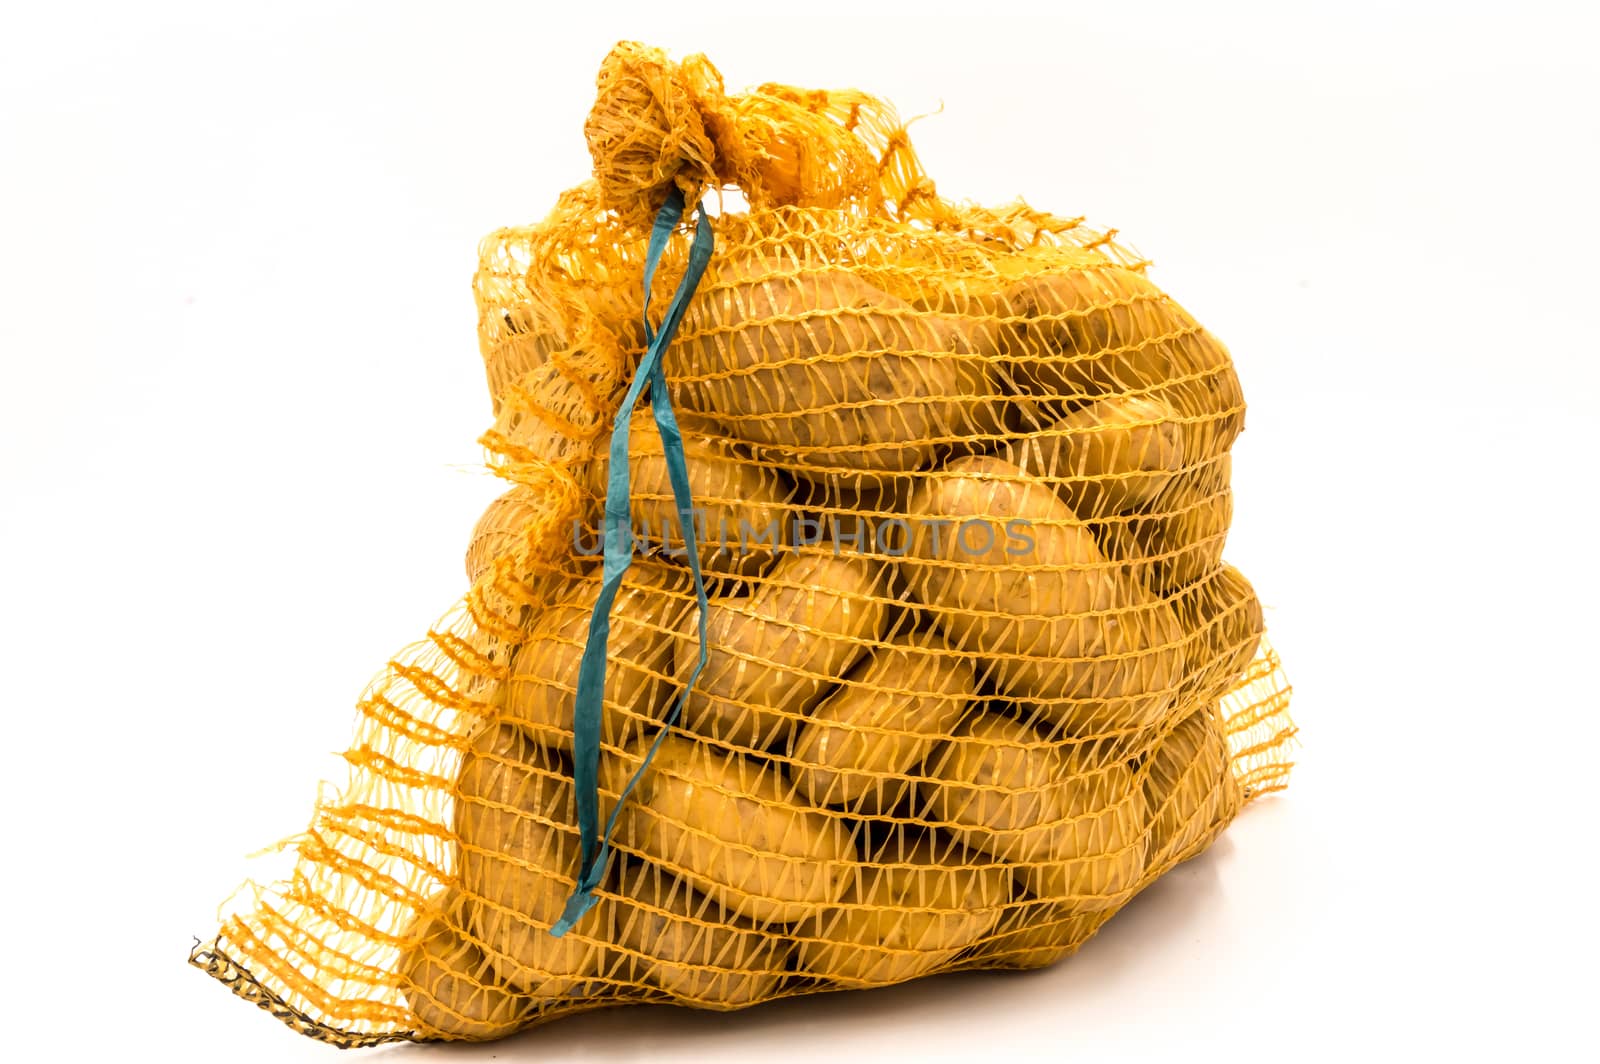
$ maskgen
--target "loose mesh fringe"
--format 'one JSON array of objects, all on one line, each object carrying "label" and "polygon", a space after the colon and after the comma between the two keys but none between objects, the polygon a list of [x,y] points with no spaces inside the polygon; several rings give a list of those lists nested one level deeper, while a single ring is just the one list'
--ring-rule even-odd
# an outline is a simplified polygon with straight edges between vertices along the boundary
[{"label": "loose mesh fringe", "polygon": [[[494,422],[483,438],[492,469],[512,484],[469,538],[470,593],[383,670],[360,700],[347,787],[319,802],[288,881],[251,888],[190,961],[301,1033],[343,1048],[446,1037],[489,1038],[587,1008],[648,1000],[717,1008],[961,969],[1042,966],[1072,953],[1140,889],[1210,844],[1243,805],[1288,783],[1288,687],[1247,580],[1220,558],[1232,510],[1227,453],[1243,425],[1244,402],[1225,349],[1145,277],[1146,263],[1102,231],[1019,204],[994,210],[941,199],[891,108],[868,95],[774,86],[731,96],[703,56],[675,63],[653,49],[623,43],[604,60],[586,130],[596,169],[539,224],[487,237],[475,283]],[[705,527],[780,526],[781,544],[704,536],[699,560],[712,585],[707,669],[622,817],[597,908],[561,939],[546,934],[578,871],[571,770],[573,686],[599,576],[594,556],[615,412],[644,347],[642,281],[648,227],[674,190],[690,205],[737,186],[748,206],[715,217],[717,253],[664,362]],[[608,811],[699,648],[682,558],[660,547],[675,518],[650,424],[633,424],[633,521],[657,546],[637,560],[614,609],[602,727],[601,793]],[[938,520],[1007,537],[1021,518],[1032,550],[931,542]],[[662,306],[685,266],[687,235],[669,241],[653,294]]]}]

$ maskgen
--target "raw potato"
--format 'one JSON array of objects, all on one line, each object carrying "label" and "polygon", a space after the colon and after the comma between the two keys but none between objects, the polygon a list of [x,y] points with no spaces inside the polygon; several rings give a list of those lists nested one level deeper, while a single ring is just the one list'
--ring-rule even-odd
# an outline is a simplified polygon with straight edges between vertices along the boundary
[{"label": "raw potato", "polygon": [[1183,465],[1183,438],[1171,408],[1159,399],[1136,396],[1115,396],[1089,403],[1039,432],[1011,440],[1000,455],[1026,473],[1060,483],[1059,492],[1080,518],[1087,520],[1144,507],[1156,498]]},{"label": "raw potato", "polygon": [[615,277],[608,281],[589,277],[576,284],[563,280],[558,304],[553,291],[542,292],[537,307],[528,299],[523,269],[515,269],[516,282],[508,285],[505,272],[481,270],[475,280],[480,308],[495,308],[492,318],[480,321],[479,333],[489,390],[497,416],[503,411],[508,395],[528,373],[551,369],[555,356],[594,346],[597,340],[621,352],[636,352],[644,349],[643,316],[637,276]]},{"label": "raw potato", "polygon": [[1243,427],[1244,405],[1242,392],[1226,348],[1139,272],[1110,262],[1042,274],[1018,282],[1008,292],[1008,301],[1023,317],[1006,346],[1013,357],[1013,373],[1027,393],[1055,400],[1074,400],[1141,390],[1165,401],[1184,419],[1185,450],[1191,461],[1225,453]]},{"label": "raw potato", "polygon": [[990,712],[968,718],[944,747],[930,758],[920,791],[930,819],[971,846],[1019,865],[1019,878],[1040,899],[1069,902],[1084,911],[1119,906],[1137,884],[1145,866],[1144,829],[1147,814],[1132,771],[1120,757],[1109,757],[1095,744],[1084,744],[1064,754],[1033,728]]},{"label": "raw potato", "polygon": [[1232,773],[1228,747],[1215,706],[1209,705],[1195,711],[1178,724],[1158,746],[1148,762],[1142,788],[1153,820],[1149,837],[1153,866],[1169,859],[1185,860],[1198,854],[1233,817],[1241,803],[1238,785]]},{"label": "raw potato", "polygon": [[543,463],[549,466],[571,466],[590,457],[597,440],[605,441],[614,414],[604,412],[590,400],[595,391],[608,392],[615,384],[616,368],[625,358],[608,334],[595,334],[583,349],[564,353],[561,362],[543,362],[520,373],[498,399],[495,422],[483,440],[501,463]]},{"label": "raw potato", "polygon": [[1020,879],[1036,897],[1065,901],[1077,912],[1121,907],[1139,884],[1146,867],[1148,808],[1134,771],[1122,757],[1109,757],[1092,744],[1070,748],[1064,757],[1065,771],[1052,795],[1058,814],[1063,818],[1050,845],[1021,870]]},{"label": "raw potato", "polygon": [[1224,564],[1215,574],[1180,593],[1174,600],[1174,609],[1191,640],[1187,654],[1188,672],[1182,686],[1181,701],[1186,704],[1209,703],[1228,691],[1245,672],[1254,658],[1264,629],[1262,607],[1251,584],[1237,568]]},{"label": "raw potato", "polygon": [[937,633],[928,631],[894,636],[847,674],[841,687],[813,710],[810,719],[800,728],[792,747],[792,772],[797,789],[812,802],[876,812],[892,807],[910,785],[909,773],[962,718],[976,693],[976,677],[971,662],[952,653]]},{"label": "raw potato", "polygon": [[[756,577],[770,568],[789,529],[788,502],[793,491],[775,470],[757,464],[738,452],[730,440],[701,419],[685,411],[678,417],[691,496],[696,512],[692,527],[697,537],[701,567],[705,573],[743,578]],[[669,557],[682,558],[684,542],[658,427],[648,408],[636,410],[629,423],[631,525],[636,536],[666,550]],[[600,500],[605,500],[610,465],[608,447],[601,446],[589,471],[587,486]],[[779,532],[769,538],[768,534],[775,526]]]},{"label": "raw potato", "polygon": [[994,926],[1011,894],[1010,871],[1006,866],[929,832],[905,847],[897,837],[871,855],[837,909],[829,909],[796,928],[799,967],[808,973],[851,986],[885,985],[926,975],[978,940]]},{"label": "raw potato", "polygon": [[1059,826],[1052,787],[1065,770],[1060,751],[1031,727],[987,711],[969,717],[928,760],[918,789],[928,819],[967,845],[1010,861],[1025,861],[1048,849]]},{"label": "raw potato", "polygon": [[[863,557],[820,553],[786,556],[749,597],[712,599],[707,624],[707,665],[689,695],[682,717],[683,727],[716,741],[749,749],[765,748],[788,740],[800,720],[884,630],[887,610],[882,594],[883,572],[879,563]],[[676,678],[686,684],[698,660],[698,615],[692,610],[680,623],[674,654]]]},{"label": "raw potato", "polygon": [[935,620],[961,649],[978,657],[1005,693],[1035,705],[1041,715],[1078,736],[1134,730],[1158,721],[1169,705],[1183,666],[1182,634],[1171,608],[1107,564],[1090,530],[1044,481],[1026,475],[1014,465],[994,457],[957,458],[915,490],[907,511],[915,533],[911,554],[900,563],[914,595],[930,606]]},{"label": "raw potato", "polygon": [[612,907],[602,900],[575,929],[558,939],[547,932],[559,917],[577,876],[579,856],[573,788],[567,768],[514,726],[502,724],[478,736],[462,761],[455,827],[460,843],[460,878],[467,920],[494,969],[505,982],[533,997],[556,997],[569,993],[600,970],[605,952],[601,944],[611,940]]},{"label": "raw potato", "polygon": [[725,423],[733,434],[757,445],[798,474],[825,479],[869,470],[906,471],[928,465],[938,443],[985,433],[995,408],[984,380],[986,362],[958,321],[922,312],[838,266],[797,266],[793,261],[751,257],[725,262],[698,292],[679,333],[676,382],[689,405]]},{"label": "raw potato", "polygon": [[[995,449],[994,444],[1021,434],[1042,432],[1062,415],[1066,405],[1059,396],[1037,392],[1031,372],[1035,360],[1027,356],[1026,327],[1031,305],[1018,297],[1027,287],[1009,280],[1028,270],[1017,262],[1000,261],[998,274],[985,269],[981,278],[969,276],[956,285],[928,296],[924,287],[936,277],[918,276],[915,287],[924,293],[908,297],[916,307],[945,314],[961,323],[969,348],[983,356],[981,381],[972,382],[994,397],[996,409],[987,419],[997,437],[986,447],[969,448],[957,443],[946,456],[953,457]],[[926,264],[933,270],[941,270],[942,264],[936,258]]]},{"label": "raw potato", "polygon": [[1204,579],[1220,569],[1226,536],[1232,520],[1231,456],[1225,455],[1176,475],[1145,513],[1109,520],[1100,525],[1101,539],[1107,557],[1121,563],[1118,568],[1155,593],[1166,595]]},{"label": "raw potato", "polygon": [[[602,740],[614,744],[654,727],[666,711],[674,686],[671,679],[673,632],[685,614],[693,611],[688,575],[668,565],[636,559],[624,576],[613,603],[607,651],[608,664],[603,694]],[[541,744],[565,751],[572,750],[573,711],[581,661],[601,583],[598,570],[585,579],[572,581],[548,608],[533,611],[524,644],[515,652],[503,702],[504,714],[518,722]]]},{"label": "raw potato", "polygon": [[1164,383],[1176,374],[1170,352],[1159,340],[1191,325],[1189,317],[1140,272],[1107,262],[1043,273],[1017,282],[1007,293],[1007,303],[1023,317],[1014,351],[1018,369],[1031,394],[1073,396],[1113,394]]},{"label": "raw potato", "polygon": [[783,938],[756,931],[744,923],[729,918],[684,881],[652,864],[637,862],[629,865],[619,893],[625,899],[617,917],[618,945],[645,956],[639,962],[642,978],[690,1006],[722,1010],[742,1008],[772,996],[785,974],[789,943]]},{"label": "raw potato", "polygon": [[1020,970],[1038,969],[1054,964],[1075,952],[1113,913],[1107,910],[1079,911],[1068,905],[1035,899],[1010,910],[996,931],[974,951],[973,960],[981,960],[981,967]]},{"label": "raw potato", "polygon": [[540,512],[537,496],[530,488],[519,485],[501,495],[490,503],[474,527],[466,555],[466,568],[469,584],[474,584],[490,569],[497,558],[512,554],[522,537],[522,531]]},{"label": "raw potato", "polygon": [[438,914],[425,919],[413,942],[403,951],[398,970],[401,988],[409,1008],[419,1021],[419,1036],[480,1041],[503,1037],[523,1025],[534,1007],[534,1001],[509,989],[495,976],[482,952],[453,926],[454,915]]},{"label": "raw potato", "polygon": [[[798,805],[788,782],[774,764],[724,752],[708,743],[669,733],[620,814],[616,835],[619,845],[685,877],[725,914],[761,925],[793,923],[838,900],[855,869],[856,851],[847,825],[839,818]],[[641,737],[602,761],[602,782],[612,799],[642,763],[650,741]]]}]

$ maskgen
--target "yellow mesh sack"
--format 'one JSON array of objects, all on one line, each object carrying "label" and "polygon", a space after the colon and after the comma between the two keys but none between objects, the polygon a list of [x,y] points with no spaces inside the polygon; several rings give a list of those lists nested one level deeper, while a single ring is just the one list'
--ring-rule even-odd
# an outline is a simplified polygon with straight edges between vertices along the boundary
[{"label": "yellow mesh sack", "polygon": [[345,1047],[405,1039],[485,1039],[580,1010],[640,1001],[730,1010],[793,994],[890,984],[945,970],[1042,967],[1072,953],[1140,889],[1208,846],[1246,803],[1287,784],[1290,696],[1250,583],[1221,557],[1232,512],[1229,451],[1244,425],[1243,397],[1225,348],[1146,277],[1146,263],[1097,229],[1020,204],[994,210],[941,199],[891,107],[865,94],[772,86],[729,95],[711,63],[624,42],[604,60],[586,132],[596,167],[541,223],[487,237],[475,283],[494,422],[483,436],[491,467],[512,485],[468,537],[469,593],[389,665],[361,698],[347,786],[320,801],[287,881],[249,888],[190,961],[302,1033]]}]

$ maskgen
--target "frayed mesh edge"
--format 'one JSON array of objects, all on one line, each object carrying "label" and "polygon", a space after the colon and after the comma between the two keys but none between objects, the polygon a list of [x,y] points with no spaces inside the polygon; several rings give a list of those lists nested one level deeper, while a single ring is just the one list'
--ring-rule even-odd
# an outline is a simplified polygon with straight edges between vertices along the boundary
[{"label": "frayed mesh edge", "polygon": [[1289,755],[1297,746],[1298,730],[1288,712],[1293,688],[1285,676],[1279,656],[1263,634],[1257,654],[1244,674],[1221,699],[1221,710],[1234,776],[1241,788],[1243,803],[1247,805],[1260,797],[1287,788],[1294,762]]}]

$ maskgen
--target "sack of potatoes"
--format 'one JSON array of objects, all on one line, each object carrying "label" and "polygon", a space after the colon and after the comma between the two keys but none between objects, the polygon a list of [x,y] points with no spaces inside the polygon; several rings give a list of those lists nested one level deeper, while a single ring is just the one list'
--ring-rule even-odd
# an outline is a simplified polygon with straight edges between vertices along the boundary
[{"label": "sack of potatoes", "polygon": [[[585,130],[595,169],[540,223],[491,235],[475,281],[494,423],[481,441],[507,488],[466,537],[469,592],[363,694],[348,786],[322,798],[290,881],[260,887],[190,959],[301,1032],[344,1047],[407,1039],[487,1040],[579,1010],[643,1001],[728,1011],[795,994],[887,985],[955,969],[1045,967],[1071,954],[1157,876],[1204,851],[1247,802],[1285,785],[1293,725],[1254,587],[1223,555],[1233,511],[1231,451],[1244,426],[1244,400],[1228,352],[1105,233],[1021,204],[991,210],[942,199],[889,105],[864,94],[775,87],[729,94],[711,63],[624,42],[605,58]],[[736,187],[741,209],[703,209]]]}]

